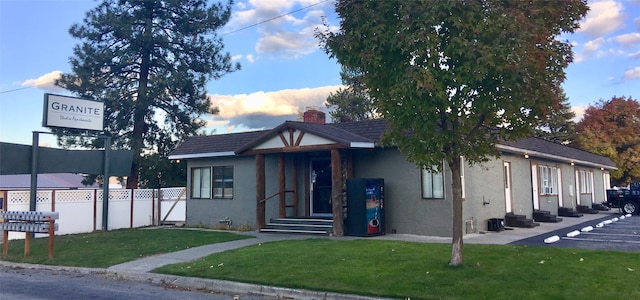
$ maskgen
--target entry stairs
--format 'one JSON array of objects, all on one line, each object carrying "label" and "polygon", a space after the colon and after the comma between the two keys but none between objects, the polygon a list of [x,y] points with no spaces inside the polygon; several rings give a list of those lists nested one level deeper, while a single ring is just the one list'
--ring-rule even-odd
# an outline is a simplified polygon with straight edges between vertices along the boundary
[{"label": "entry stairs", "polygon": [[542,210],[534,210],[533,214],[533,218],[535,222],[536,222],[557,223],[562,221],[562,218],[557,217],[556,215],[552,214],[548,211]]},{"label": "entry stairs", "polygon": [[275,233],[287,233],[306,234],[329,235],[333,233],[333,221],[331,218],[313,217],[286,217],[284,218],[272,218],[260,232]]}]

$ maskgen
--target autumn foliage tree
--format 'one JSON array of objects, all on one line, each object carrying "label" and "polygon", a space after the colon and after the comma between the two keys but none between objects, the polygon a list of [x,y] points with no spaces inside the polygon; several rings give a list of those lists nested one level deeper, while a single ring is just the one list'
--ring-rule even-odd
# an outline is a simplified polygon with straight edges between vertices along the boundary
[{"label": "autumn foliage tree", "polygon": [[556,38],[562,33],[573,32],[587,11],[586,0],[548,1],[494,1],[490,0],[458,1],[381,1],[337,0],[336,10],[340,18],[340,29],[336,32],[325,32],[322,36],[326,51],[340,63],[348,68],[359,70],[379,113],[390,123],[383,141],[398,147],[412,162],[429,169],[442,171],[443,160],[452,174],[452,247],[450,265],[459,265],[463,263],[461,171],[461,155],[470,163],[480,163],[500,154],[494,145],[501,140],[512,140],[529,136],[545,114],[560,102],[561,85],[566,76],[564,70],[572,60],[571,43]]},{"label": "autumn foliage tree", "polygon": [[[82,42],[74,48],[74,54],[70,59],[72,72],[64,75],[55,83],[82,98],[105,102],[105,133],[111,136],[116,147],[134,150],[133,161],[127,183],[127,188],[137,188],[140,169],[145,154],[156,153],[167,147],[164,143],[173,143],[193,134],[205,125],[202,115],[218,113],[212,106],[205,89],[206,82],[238,69],[240,65],[232,63],[230,55],[224,52],[222,41],[216,32],[227,23],[231,15],[231,2],[210,4],[205,0],[164,0],[158,1],[136,0],[103,0],[98,6],[87,13],[83,24],[74,24],[68,32]],[[55,130],[59,135],[59,142],[65,146],[100,147],[101,143],[89,135],[67,135],[68,130]]]},{"label": "autumn foliage tree", "polygon": [[576,141],[581,148],[608,157],[617,165],[618,169],[611,171],[611,178],[614,184],[625,185],[630,182],[640,180],[640,103],[637,99],[613,96],[610,100],[602,100],[586,109],[582,120],[576,126]]}]

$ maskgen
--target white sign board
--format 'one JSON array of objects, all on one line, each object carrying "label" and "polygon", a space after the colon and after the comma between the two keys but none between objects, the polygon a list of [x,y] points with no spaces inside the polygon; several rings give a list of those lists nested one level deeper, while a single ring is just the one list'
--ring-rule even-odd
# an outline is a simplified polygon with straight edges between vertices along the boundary
[{"label": "white sign board", "polygon": [[95,101],[65,96],[50,94],[46,93],[44,97],[43,127],[56,127],[82,129],[99,131],[103,131],[104,113],[104,103]]}]

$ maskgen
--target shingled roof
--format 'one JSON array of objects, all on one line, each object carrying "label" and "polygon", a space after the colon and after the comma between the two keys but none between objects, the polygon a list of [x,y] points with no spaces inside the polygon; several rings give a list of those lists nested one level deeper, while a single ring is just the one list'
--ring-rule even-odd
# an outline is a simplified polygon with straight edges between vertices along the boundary
[{"label": "shingled roof", "polygon": [[609,158],[602,156],[576,148],[556,143],[539,138],[531,137],[511,142],[501,142],[498,146],[498,148],[509,152],[528,154],[532,156],[540,156],[559,160],[569,162],[601,167],[615,170],[616,166]]},{"label": "shingled roof", "polygon": [[[284,129],[292,128],[310,133],[333,141],[348,147],[354,143],[370,143],[379,146],[381,136],[387,130],[387,120],[378,119],[352,122],[320,124],[288,121],[271,130],[266,130],[238,133],[190,137],[171,153],[170,158],[175,159],[223,156],[230,156],[240,154],[263,141],[276,135]],[[580,164],[611,169],[616,169],[615,164],[608,158],[579,149],[555,143],[539,138],[532,137],[512,142],[500,142],[498,148],[503,151],[512,153],[527,154],[532,157],[544,158],[566,162],[574,162]]]}]

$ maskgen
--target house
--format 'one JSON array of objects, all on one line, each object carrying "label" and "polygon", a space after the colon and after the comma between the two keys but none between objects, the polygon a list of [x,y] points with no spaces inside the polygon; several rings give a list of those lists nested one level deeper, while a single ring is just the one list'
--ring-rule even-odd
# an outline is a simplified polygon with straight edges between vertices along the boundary
[{"label": "house", "polygon": [[[99,188],[99,184],[95,183],[91,185],[85,185],[81,182],[84,180],[84,176],[78,174],[66,173],[49,173],[45,174],[37,174],[37,189],[92,189]],[[31,174],[18,174],[16,175],[0,175],[0,190],[29,190],[31,185]]]},{"label": "house", "polygon": [[[267,227],[267,220],[283,217],[332,217],[331,191],[345,192],[345,178],[382,178],[384,182],[385,232],[447,237],[452,235],[451,217],[452,213],[451,173],[445,168],[443,173],[432,173],[406,160],[404,155],[394,147],[382,147],[378,142],[387,125],[386,120],[373,120],[326,124],[324,113],[317,111],[306,111],[303,122],[286,122],[270,130],[196,137],[188,138],[172,152],[169,158],[187,160],[188,176],[187,224],[212,226],[224,222],[260,229]],[[489,230],[492,222],[506,218],[508,226],[532,227],[537,224],[531,219],[544,212],[543,221],[561,221],[557,214],[578,217],[582,215],[575,210],[583,208],[592,213],[593,205],[605,200],[605,189],[609,187],[609,171],[617,167],[607,158],[577,149],[535,138],[528,138],[515,142],[505,142],[497,145],[502,157],[480,165],[469,166],[466,162],[462,171],[464,228],[466,233]]]}]

